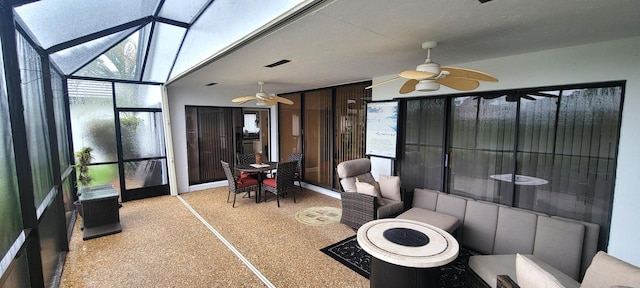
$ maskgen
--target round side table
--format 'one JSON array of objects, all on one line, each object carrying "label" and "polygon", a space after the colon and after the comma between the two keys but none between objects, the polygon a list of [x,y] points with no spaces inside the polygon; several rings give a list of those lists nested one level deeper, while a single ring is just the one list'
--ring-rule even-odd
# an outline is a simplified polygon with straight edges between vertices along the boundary
[{"label": "round side table", "polygon": [[445,231],[432,225],[412,220],[390,218],[371,221],[360,227],[357,233],[357,240],[362,249],[371,255],[370,287],[439,287],[439,269],[431,269],[451,263],[458,255],[459,245],[453,236]]}]

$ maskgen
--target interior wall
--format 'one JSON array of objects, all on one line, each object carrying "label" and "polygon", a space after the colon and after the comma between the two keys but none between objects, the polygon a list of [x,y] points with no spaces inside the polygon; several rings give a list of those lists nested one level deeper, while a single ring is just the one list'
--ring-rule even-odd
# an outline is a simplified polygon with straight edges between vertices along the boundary
[{"label": "interior wall", "polygon": [[[256,107],[254,106],[245,106],[251,104],[246,104],[243,106],[232,105],[231,100],[238,95],[212,95],[208,87],[186,89],[181,87],[168,86],[167,89],[169,104],[169,110],[171,122],[171,130],[173,139],[174,159],[175,170],[178,193],[181,193],[226,185],[226,179],[224,182],[199,185],[190,187],[188,179],[187,145],[186,134],[185,109],[185,105],[202,106],[233,107]],[[272,142],[270,149],[270,155],[276,155],[273,148],[276,144],[271,137]],[[271,117],[270,127],[278,127],[273,122],[274,117]],[[270,111],[276,110],[271,106]],[[275,134],[272,129],[270,135]]]},{"label": "interior wall", "polygon": [[[482,83],[477,91],[486,91],[608,81],[626,80],[626,86],[622,117],[621,132],[613,203],[611,227],[608,252],[614,256],[640,267],[640,253],[628,253],[636,250],[636,243],[640,242],[640,226],[633,222],[640,217],[640,194],[636,190],[640,156],[636,148],[640,140],[640,126],[636,124],[640,119],[640,68],[640,56],[636,50],[640,45],[640,36],[621,40],[597,43],[500,58],[490,60],[459,64],[449,63],[440,63],[447,65],[468,68],[487,72],[499,78],[499,83]],[[399,80],[373,89],[372,100],[385,100],[402,97],[414,97],[418,96],[456,94],[460,92],[445,87],[433,92],[418,92],[402,95],[397,93],[404,81]],[[382,170],[389,166],[391,159],[384,161],[376,161],[374,165],[380,165]],[[374,78],[374,83],[395,77],[395,74]]]}]

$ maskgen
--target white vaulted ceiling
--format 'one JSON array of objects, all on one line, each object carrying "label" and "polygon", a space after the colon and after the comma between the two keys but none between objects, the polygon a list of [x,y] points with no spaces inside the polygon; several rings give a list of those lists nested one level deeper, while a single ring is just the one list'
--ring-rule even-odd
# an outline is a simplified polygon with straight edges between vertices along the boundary
[{"label": "white vaulted ceiling", "polygon": [[[432,58],[443,65],[450,65],[583,44],[637,36],[640,32],[640,2],[631,0],[625,1],[575,0],[565,1],[543,0],[534,1],[520,0],[495,0],[485,3],[474,0],[425,0],[402,1],[372,0],[335,0],[325,4],[320,8],[208,64],[171,84],[178,86],[200,86],[212,82],[220,83],[210,88],[220,94],[249,95],[256,90],[258,80],[266,81],[268,91],[278,93],[304,90],[370,79],[377,76],[393,74],[406,69],[413,69],[427,57],[420,44],[431,39],[439,42]],[[282,59],[289,59],[290,63],[273,68],[262,67]]]}]

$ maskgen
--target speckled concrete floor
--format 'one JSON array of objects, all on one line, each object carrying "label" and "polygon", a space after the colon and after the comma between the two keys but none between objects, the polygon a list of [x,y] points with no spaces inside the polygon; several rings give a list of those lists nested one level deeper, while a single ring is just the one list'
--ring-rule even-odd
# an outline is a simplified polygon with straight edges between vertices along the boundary
[{"label": "speckled concrete floor", "polygon": [[[164,196],[147,199],[125,202],[120,210],[122,233],[84,241],[77,222],[63,272],[60,287],[260,287],[266,285],[200,221],[187,208],[178,197]],[[369,281],[318,250],[356,233],[343,224],[324,226],[309,226],[296,221],[294,216],[298,211],[315,206],[327,206],[340,207],[340,200],[307,190],[295,194],[299,203],[293,203],[291,196],[281,201],[281,208],[276,207],[274,196],[270,195],[269,202],[256,204],[254,198],[238,198],[235,209],[226,201],[227,191],[225,187],[183,194],[179,196],[216,230],[275,287],[369,287]]]}]

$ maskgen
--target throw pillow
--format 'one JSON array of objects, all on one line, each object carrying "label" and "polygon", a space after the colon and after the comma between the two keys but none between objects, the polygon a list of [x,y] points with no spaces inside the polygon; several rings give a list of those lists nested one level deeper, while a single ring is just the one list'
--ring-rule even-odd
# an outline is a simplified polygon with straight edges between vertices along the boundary
[{"label": "throw pillow", "polygon": [[516,276],[518,285],[523,288],[559,288],[564,287],[554,276],[539,266],[533,261],[527,257],[520,254],[516,254]]},{"label": "throw pillow", "polygon": [[616,285],[635,287],[640,287],[640,268],[610,255],[600,250],[593,258],[591,263],[587,269],[580,288],[610,287]]},{"label": "throw pillow", "polygon": [[379,183],[381,196],[386,199],[397,201],[402,201],[400,183],[400,177],[398,176],[381,175],[379,177]]},{"label": "throw pillow", "polygon": [[367,183],[373,185],[378,192],[378,197],[380,197],[381,196],[380,191],[379,183],[376,181],[370,173],[366,173],[355,177],[357,178],[356,179],[356,182],[362,182]]},{"label": "throw pillow", "polygon": [[379,190],[373,185],[370,184],[365,182],[360,182],[356,180],[356,193],[364,194],[369,195],[375,197],[377,197],[377,203],[379,206],[383,206],[385,204],[382,201]]}]

